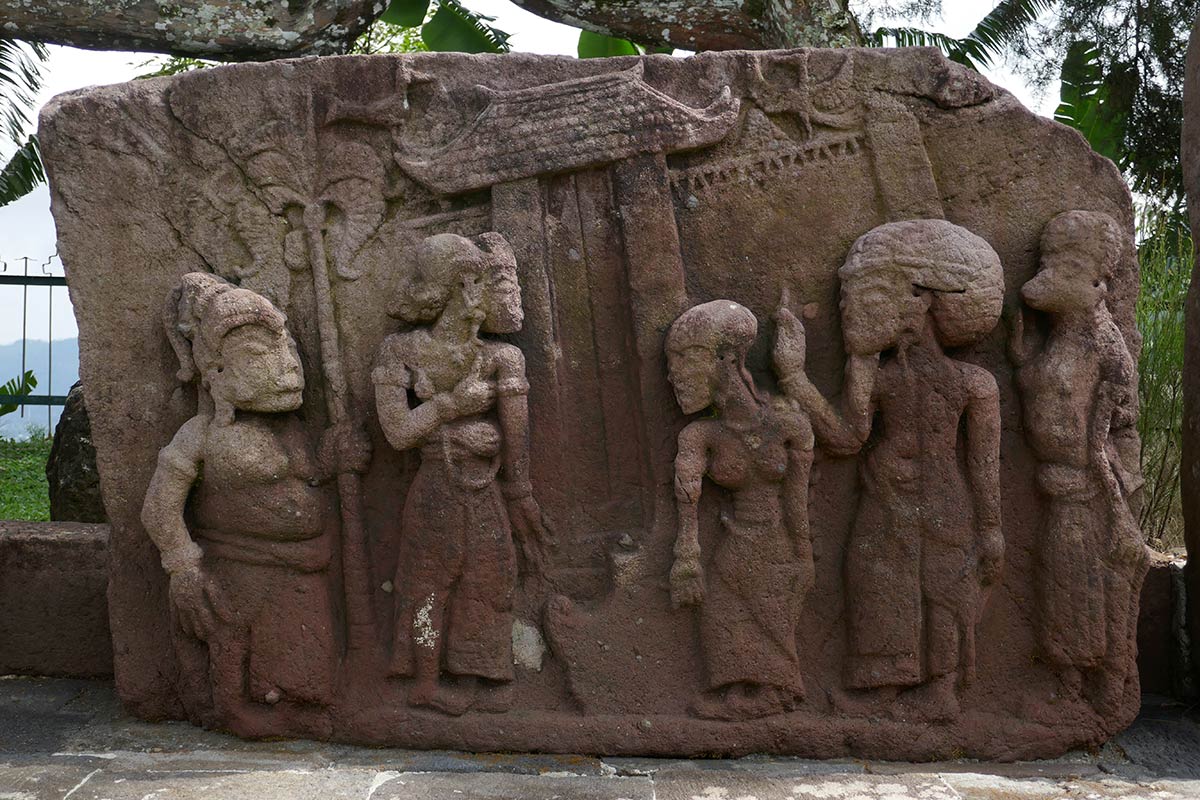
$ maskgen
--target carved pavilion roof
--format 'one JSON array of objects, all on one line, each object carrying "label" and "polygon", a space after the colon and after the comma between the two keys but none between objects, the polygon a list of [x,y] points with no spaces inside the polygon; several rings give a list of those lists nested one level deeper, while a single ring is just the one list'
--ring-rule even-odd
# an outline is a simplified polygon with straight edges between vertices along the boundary
[{"label": "carved pavilion roof", "polygon": [[396,158],[401,167],[419,182],[439,194],[455,194],[542,174],[578,170],[645,153],[668,153],[710,146],[725,137],[737,122],[740,105],[727,86],[709,106],[699,109],[687,106],[644,82],[642,63],[632,69],[524,89],[501,91],[482,88],[490,102],[469,125],[443,145],[426,151],[401,151]]}]

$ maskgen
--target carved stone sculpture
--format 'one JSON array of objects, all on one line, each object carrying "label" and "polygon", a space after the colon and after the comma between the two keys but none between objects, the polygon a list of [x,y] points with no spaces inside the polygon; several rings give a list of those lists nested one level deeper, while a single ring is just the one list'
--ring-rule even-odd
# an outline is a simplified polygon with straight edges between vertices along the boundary
[{"label": "carved stone sculpture", "polygon": [[[880,226],[858,240],[841,270],[843,330],[849,352],[846,416],[835,411],[809,382],[798,364],[776,357],[786,392],[811,413],[820,439],[836,454],[854,454],[875,434],[862,465],[862,491],[845,561],[848,648],[844,684],[851,690],[903,690],[893,711],[905,719],[952,719],[960,714],[957,683],[975,678],[976,628],[983,609],[981,590],[999,579],[1004,548],[1000,514],[1000,413],[997,380],[985,369],[949,358],[944,348],[974,344],[999,322],[1004,286],[1000,260],[988,243],[957,225],[940,220],[917,220]],[[804,336],[800,321],[784,310],[780,326],[795,339]]]},{"label": "carved stone sculpture", "polygon": [[[679,529],[674,547],[675,559],[670,575],[672,601],[677,605],[698,605],[708,691],[692,708],[697,716],[719,719],[755,718],[790,711],[805,694],[794,630],[803,618],[803,602],[813,583],[814,572],[808,518],[808,486],[814,435],[806,417],[789,404],[760,392],[746,368],[745,356],[757,333],[757,319],[748,309],[729,300],[716,300],[690,309],[671,325],[666,344],[670,379],[682,410],[690,414],[711,410],[712,417],[693,421],[679,435],[675,468],[675,488]],[[720,516],[725,534],[707,568],[701,567],[698,510],[705,476],[731,493],[729,509]]]},{"label": "carved stone sculpture", "polygon": [[294,413],[301,405],[305,377],[283,314],[261,296],[206,273],[188,273],[170,296],[164,316],[167,336],[179,358],[179,380],[199,383],[197,411],[160,453],[140,516],[169,576],[172,633],[185,683],[212,686],[210,704],[201,691],[183,697],[191,719],[234,728],[247,735],[269,735],[278,727],[276,705],[309,735],[328,735],[331,729],[324,709],[332,701],[335,646],[328,570],[332,555],[332,539],[325,526],[332,507],[326,485],[338,456],[354,462],[355,471],[365,471],[370,445],[354,441],[346,430],[331,430],[318,455]]},{"label": "carved stone sculpture", "polygon": [[[1139,705],[1132,648],[1123,644],[1142,578],[1131,548],[1089,552],[1079,541],[1131,543],[1127,510],[1136,503],[1128,364],[1137,351],[1132,204],[1119,172],[1070,130],[1029,113],[1012,97],[932,50],[817,49],[592,60],[431,53],[236,65],[60,96],[43,115],[40,133],[81,339],[81,371],[112,534],[109,596],[118,691],[129,712],[148,719],[187,718],[245,736],[305,736],[383,746],[685,756],[759,752],[903,759],[1043,757],[1102,742],[1134,718]],[[1061,291],[1091,311],[1063,316],[1027,291],[1028,358],[1017,368],[1000,309],[1014,309],[1042,263],[1078,266]],[[1090,444],[1060,456],[1039,424],[1065,409],[1088,409]],[[1043,232],[1073,208],[1104,216],[1104,251]],[[1041,476],[1063,463],[1086,479],[1076,493],[1050,492]],[[1077,340],[1104,344],[1069,362],[1079,373],[1055,372],[1053,353]],[[165,332],[161,305],[178,290]]]},{"label": "carved stone sculpture", "polygon": [[1046,227],[1041,240],[1041,268],[1021,289],[1023,303],[1048,317],[1049,328],[1040,349],[1026,339],[1022,312],[1015,316],[1012,349],[1024,413],[1024,429],[1037,462],[1036,482],[1046,504],[1037,562],[1038,635],[1042,656],[1059,670],[1062,697],[1078,698],[1082,693],[1101,714],[1109,712],[1129,690],[1137,675],[1128,668],[1136,649],[1137,608],[1129,596],[1129,586],[1140,585],[1150,564],[1141,532],[1128,503],[1142,486],[1136,428],[1138,403],[1136,364],[1107,305],[1108,288],[1128,243],[1112,217],[1096,212],[1073,211],[1057,215]]},{"label": "carved stone sculpture", "polygon": [[[516,333],[524,320],[513,252],[501,235],[485,232],[477,243],[452,233],[428,237],[418,249],[416,271],[402,283],[393,314],[408,323],[433,323],[385,338],[372,373],[380,422],[389,443],[398,450],[421,448],[421,465],[405,499],[399,556],[394,583],[397,601],[390,674],[416,678],[407,702],[458,715],[473,703],[479,682],[492,691],[513,681],[513,605],[518,563],[513,534],[515,528],[524,558],[524,574],[543,575],[548,534],[529,480],[527,381],[522,351],[510,344],[479,338],[479,332]],[[458,692],[438,685],[444,661],[445,671],[470,682]],[[507,695],[487,702],[492,710],[507,710]],[[410,391],[418,403],[410,408]]]}]

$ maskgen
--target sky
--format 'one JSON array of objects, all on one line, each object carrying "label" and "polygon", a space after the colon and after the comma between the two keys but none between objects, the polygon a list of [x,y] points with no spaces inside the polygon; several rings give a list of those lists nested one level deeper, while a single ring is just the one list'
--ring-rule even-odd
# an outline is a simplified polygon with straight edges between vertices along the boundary
[{"label": "sky", "polygon": [[[49,193],[44,185],[23,199],[0,209],[0,270],[23,272],[27,257],[30,274],[38,274],[56,250],[53,220],[49,212]],[[73,89],[125,81],[153,69],[145,64],[159,57],[140,53],[89,51],[53,46],[45,71],[45,86],[38,99],[39,107],[56,94]],[[46,288],[30,289],[24,300],[21,288],[0,286],[0,345],[18,340],[22,337],[22,305],[27,302],[27,334],[31,339],[72,338],[77,332],[65,288],[56,288],[51,303]],[[497,18],[493,25],[512,34],[511,43],[514,50],[546,54],[575,54],[578,30],[534,16],[508,0],[465,0],[469,8]],[[922,24],[926,27],[957,37],[967,34],[996,4],[991,0],[954,0],[946,2],[942,19]],[[1040,98],[1011,71],[1002,67],[985,73],[992,81],[1012,92],[1030,107],[1042,114],[1052,114],[1057,91],[1053,88]],[[13,149],[6,143],[0,143],[0,161],[6,161]],[[48,269],[61,275],[61,263],[52,259]]]}]

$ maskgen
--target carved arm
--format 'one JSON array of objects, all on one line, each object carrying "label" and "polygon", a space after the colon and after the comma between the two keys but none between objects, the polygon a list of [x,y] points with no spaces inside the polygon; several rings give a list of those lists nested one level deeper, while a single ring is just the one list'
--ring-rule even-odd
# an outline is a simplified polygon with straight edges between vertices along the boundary
[{"label": "carved arm", "polygon": [[390,445],[397,450],[402,451],[417,447],[444,422],[455,417],[451,395],[441,393],[413,408],[409,406],[407,369],[391,369],[386,366],[379,366],[372,372],[372,379],[375,386],[377,413],[384,433]]},{"label": "carved arm", "polygon": [[982,369],[968,375],[969,398],[966,410],[967,432],[966,436],[968,481],[974,501],[976,531],[979,538],[979,553],[982,582],[987,586],[999,578],[1003,563],[1004,543],[1001,527],[1000,458],[1001,425],[999,391],[995,379]]},{"label": "carved arm", "polygon": [[170,574],[199,563],[202,553],[200,548],[192,539],[185,524],[183,514],[192,487],[199,474],[203,444],[209,420],[206,416],[197,416],[185,423],[167,446],[160,451],[156,468],[146,494],[141,515],[142,522],[149,536],[159,550],[163,567]]},{"label": "carved arm", "polygon": [[852,355],[847,358],[846,379],[843,396],[844,409],[840,411],[829,402],[802,371],[782,378],[780,385],[788,397],[799,405],[810,417],[814,428],[823,446],[834,455],[847,456],[859,452],[869,437],[875,405],[874,389],[879,366],[879,354],[868,356]]},{"label": "carved arm", "polygon": [[707,444],[703,423],[692,423],[681,432],[678,439],[678,451],[675,463],[675,490],[677,513],[677,533],[674,548],[675,559],[670,575],[671,595],[675,607],[700,604],[704,591],[698,532],[698,510],[704,475],[707,468]]},{"label": "carved arm", "polygon": [[815,568],[813,560],[809,515],[809,484],[813,452],[810,432],[807,444],[796,439],[788,443],[788,469],[784,483],[782,500],[785,520],[801,569],[802,594],[806,594],[812,587],[815,581]]}]

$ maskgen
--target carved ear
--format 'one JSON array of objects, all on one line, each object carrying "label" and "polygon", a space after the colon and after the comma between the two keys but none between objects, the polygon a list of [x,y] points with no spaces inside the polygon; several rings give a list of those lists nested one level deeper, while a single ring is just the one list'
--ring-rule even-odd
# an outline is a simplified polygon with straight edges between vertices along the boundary
[{"label": "carved ear", "polygon": [[180,305],[183,292],[183,285],[175,287],[169,294],[163,315],[163,322],[167,337],[179,361],[180,368],[177,372],[177,379],[183,383],[190,383],[198,377],[196,371],[191,342],[179,331],[179,319]]}]

